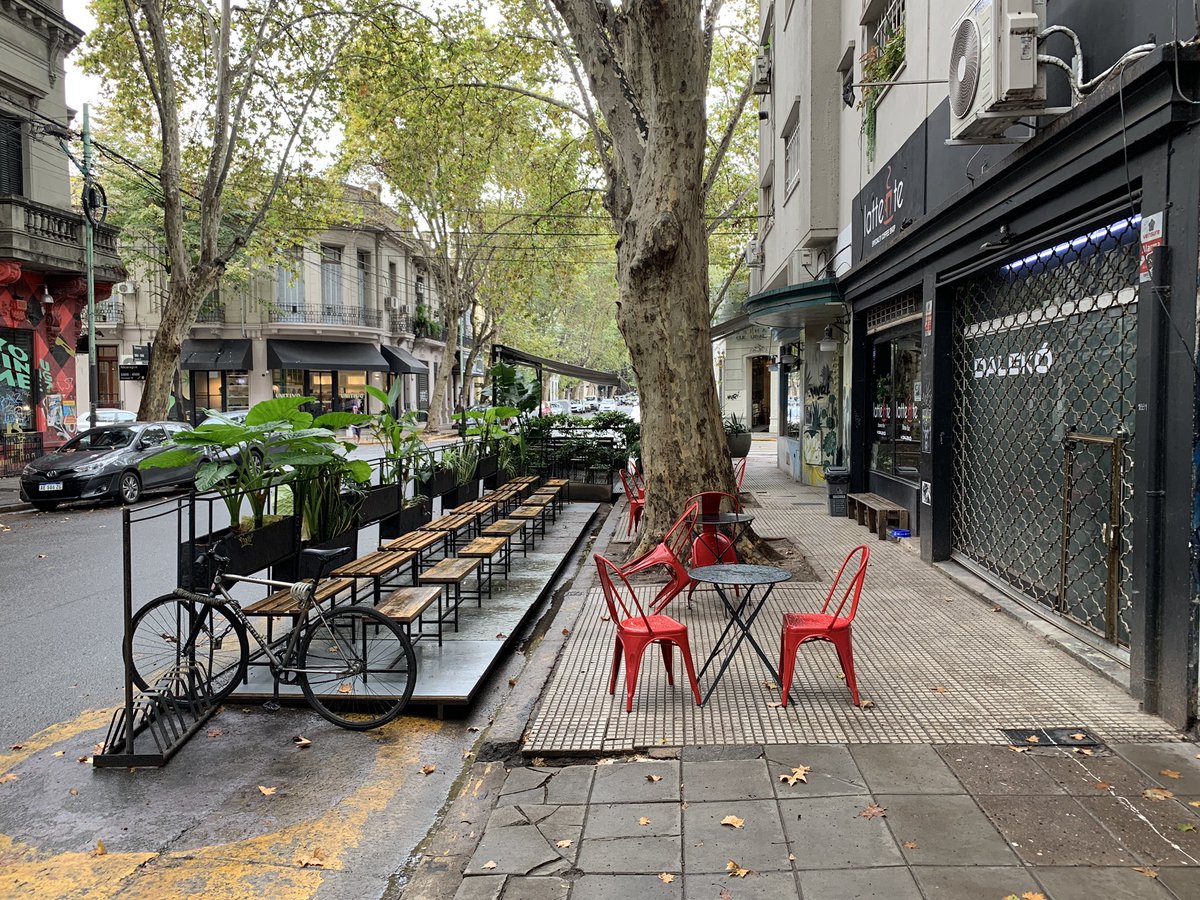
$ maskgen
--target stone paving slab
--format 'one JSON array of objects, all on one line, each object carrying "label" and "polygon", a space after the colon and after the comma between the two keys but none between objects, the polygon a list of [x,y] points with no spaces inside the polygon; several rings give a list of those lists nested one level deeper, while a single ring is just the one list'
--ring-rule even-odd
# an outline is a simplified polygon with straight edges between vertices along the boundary
[{"label": "stone paving slab", "polygon": [[[1103,748],[1086,755],[1054,747],[1021,752],[971,745],[768,746],[727,759],[635,759],[576,765],[514,768],[496,792],[498,800],[466,869],[455,900],[587,900],[591,898],[716,898],[724,888],[731,898],[923,898],[927,900],[995,900],[1036,891],[1053,900],[1136,898],[1190,900],[1200,895],[1200,832],[1178,831],[1174,825],[1200,821],[1200,812],[1180,798],[1149,800],[1140,792],[1159,783],[1130,759],[1151,770],[1169,753],[1183,782],[1200,774],[1197,744]],[[1095,770],[1118,772],[1140,791],[1093,790],[1092,796],[1074,796],[1063,791],[1062,766],[1079,758]],[[564,803],[503,805],[506,799],[534,792],[571,797]],[[793,766],[810,766],[806,782],[781,783],[777,775]],[[917,786],[926,770],[938,790],[901,792],[887,785]],[[748,871],[744,878],[730,878],[729,863]],[[882,808],[883,815],[863,816],[871,804]],[[721,786],[718,776],[723,766],[731,788]],[[996,791],[989,775],[1004,782]]]},{"label": "stone paving slab", "polygon": [[[872,553],[853,638],[860,695],[874,704],[868,709],[854,708],[830,644],[806,644],[799,651],[789,707],[781,708],[771,672],[744,643],[706,706],[696,707],[680,671],[673,686],[667,686],[662,660],[648,652],[640,670],[632,714],[623,711],[623,673],[615,696],[606,692],[615,631],[598,588],[590,591],[574,622],[564,622],[570,633],[541,702],[529,724],[522,750],[531,755],[599,754],[669,747],[825,743],[1002,744],[1004,727],[1083,727],[1108,743],[1176,742],[1181,736],[1158,718],[1141,712],[1134,698],[1015,620],[1004,615],[899,544],[878,540],[850,520],[826,516],[823,491],[794,484],[774,467],[774,456],[752,456],[745,489],[755,501],[755,529],[764,536],[786,537],[801,547],[820,577],[819,583],[788,582],[775,589],[752,631],[774,666],[784,612],[820,609],[830,581],[850,549],[864,542]],[[690,604],[678,598],[665,611],[687,625],[697,670],[711,652],[725,624],[723,608],[712,590],[699,590]],[[638,585],[643,600],[654,595],[654,584]],[[701,681],[702,694],[711,682],[715,664]],[[619,558],[623,546],[610,547]]]}]

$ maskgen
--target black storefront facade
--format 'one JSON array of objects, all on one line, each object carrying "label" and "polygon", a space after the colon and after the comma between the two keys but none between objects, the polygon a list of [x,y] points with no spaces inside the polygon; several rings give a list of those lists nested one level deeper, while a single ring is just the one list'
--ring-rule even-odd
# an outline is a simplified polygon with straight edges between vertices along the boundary
[{"label": "black storefront facade", "polygon": [[909,507],[926,562],[954,561],[1129,667],[1131,692],[1151,711],[1184,728],[1195,724],[1197,644],[1197,413],[1196,341],[1200,198],[1200,104],[1200,52],[1167,46],[1134,63],[1018,149],[986,146],[967,168],[973,148],[946,147],[948,104],[933,113],[892,161],[882,162],[854,204],[853,265],[839,285],[852,308],[850,452],[853,490],[879,493]]}]

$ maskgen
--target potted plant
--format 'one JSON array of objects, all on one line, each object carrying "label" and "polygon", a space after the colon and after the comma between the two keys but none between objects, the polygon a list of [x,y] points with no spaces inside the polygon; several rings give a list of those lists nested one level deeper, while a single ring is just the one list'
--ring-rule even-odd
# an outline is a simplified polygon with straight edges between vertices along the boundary
[{"label": "potted plant", "polygon": [[479,457],[479,444],[465,441],[463,444],[445,451],[440,463],[453,474],[454,488],[442,494],[442,509],[448,510],[478,498],[478,481],[475,474]]},{"label": "potted plant", "polygon": [[432,450],[428,451],[428,458],[425,464],[416,474],[417,493],[428,498],[442,495],[453,489],[456,483],[455,473],[453,469],[457,452],[456,448],[448,448],[437,454]]},{"label": "potted plant", "polygon": [[741,458],[747,456],[751,448],[752,436],[749,429],[741,418],[735,414],[729,414],[723,421],[723,425],[728,447],[729,455],[734,458]]},{"label": "potted plant", "polygon": [[[219,540],[230,559],[229,572],[249,575],[295,552],[300,538],[300,518],[284,506],[291,483],[308,470],[328,464],[347,448],[337,439],[334,430],[367,421],[364,415],[333,412],[316,420],[300,408],[313,399],[306,397],[284,397],[257,403],[241,423],[214,413],[205,424],[175,433],[171,441],[176,447],[142,462],[143,468],[184,466],[200,460],[194,484],[198,492],[214,490],[226,507],[231,525],[198,540],[210,545]],[[195,547],[189,541],[183,555],[194,561]],[[181,569],[190,580],[191,566],[185,564]],[[249,505],[250,515],[242,516],[243,505]]]}]

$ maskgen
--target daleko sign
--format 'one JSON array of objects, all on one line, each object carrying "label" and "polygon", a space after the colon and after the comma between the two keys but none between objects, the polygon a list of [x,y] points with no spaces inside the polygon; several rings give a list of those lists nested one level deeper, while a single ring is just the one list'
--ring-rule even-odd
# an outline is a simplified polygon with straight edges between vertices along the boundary
[{"label": "daleko sign", "polygon": [[878,166],[876,173],[855,198],[852,228],[852,262],[856,264],[889,246],[908,226],[925,212],[926,126],[922,124],[891,159]]}]

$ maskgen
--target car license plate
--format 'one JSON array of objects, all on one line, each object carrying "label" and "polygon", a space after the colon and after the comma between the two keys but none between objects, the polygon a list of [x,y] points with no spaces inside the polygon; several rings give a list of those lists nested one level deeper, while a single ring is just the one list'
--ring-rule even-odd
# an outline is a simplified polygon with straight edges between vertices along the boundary
[{"label": "car license plate", "polygon": [[63,488],[63,482],[46,482],[39,485],[37,489],[41,492],[48,492],[61,491]]}]

